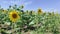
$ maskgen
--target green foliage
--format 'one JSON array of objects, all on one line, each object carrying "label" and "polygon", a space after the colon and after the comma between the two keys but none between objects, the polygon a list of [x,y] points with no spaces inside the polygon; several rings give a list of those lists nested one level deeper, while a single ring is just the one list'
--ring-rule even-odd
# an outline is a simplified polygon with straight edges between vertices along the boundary
[{"label": "green foliage", "polygon": [[[9,6],[8,10],[7,8],[7,13],[4,13],[3,12],[4,9],[0,8],[0,23],[1,29],[0,27],[0,32],[2,32],[2,31],[6,33],[8,32],[8,34],[12,34],[10,33],[15,34],[13,33],[21,34],[22,31],[28,31],[26,32],[30,31],[31,34],[51,34],[49,33],[54,34],[59,34],[60,32],[60,14],[57,13],[57,14],[53,12],[52,13],[48,12],[49,13],[46,12],[41,14],[37,14],[39,12],[35,12],[31,11],[29,13],[28,9],[26,12],[22,10],[24,7],[25,6],[21,6],[17,7],[17,5],[13,5],[15,6]],[[8,12],[9,13],[13,10],[15,10],[19,12],[20,19],[15,23],[14,23],[9,19],[9,15]],[[35,14],[33,14],[34,12]],[[8,28],[9,27],[11,28]],[[32,29],[33,28],[35,29]],[[9,29],[11,30],[8,30]]]}]

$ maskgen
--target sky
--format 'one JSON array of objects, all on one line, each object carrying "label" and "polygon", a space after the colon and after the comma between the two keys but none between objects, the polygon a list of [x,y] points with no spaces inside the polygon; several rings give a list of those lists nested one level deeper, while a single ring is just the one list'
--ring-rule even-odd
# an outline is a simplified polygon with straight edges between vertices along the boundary
[{"label": "sky", "polygon": [[2,8],[6,9],[10,6],[8,5],[12,5],[13,6],[15,4],[19,5],[17,6],[24,5],[24,9],[22,10],[33,10],[37,11],[38,8],[40,8],[44,11],[51,12],[52,11],[60,13],[60,0],[0,0],[0,4]]}]

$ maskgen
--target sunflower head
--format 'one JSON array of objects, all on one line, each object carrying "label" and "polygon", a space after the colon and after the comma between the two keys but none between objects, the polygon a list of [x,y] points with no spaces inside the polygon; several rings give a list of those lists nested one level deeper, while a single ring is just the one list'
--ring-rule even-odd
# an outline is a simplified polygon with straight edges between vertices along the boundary
[{"label": "sunflower head", "polygon": [[38,9],[38,14],[41,14],[42,12],[42,10],[40,9]]},{"label": "sunflower head", "polygon": [[31,9],[30,14],[34,15],[35,12],[32,10]]},{"label": "sunflower head", "polygon": [[7,12],[7,10],[3,10],[3,13],[6,14]]},{"label": "sunflower head", "polygon": [[27,9],[25,13],[25,14],[29,15],[29,11]]},{"label": "sunflower head", "polygon": [[19,18],[18,12],[14,11],[13,11],[9,13],[9,17],[12,22],[16,22]]}]

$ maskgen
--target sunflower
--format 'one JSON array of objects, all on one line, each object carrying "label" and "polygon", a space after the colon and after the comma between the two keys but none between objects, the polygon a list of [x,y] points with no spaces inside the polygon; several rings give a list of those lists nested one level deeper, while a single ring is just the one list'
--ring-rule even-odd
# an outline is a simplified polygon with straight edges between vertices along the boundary
[{"label": "sunflower", "polygon": [[38,9],[38,14],[41,14],[42,12],[42,10],[40,9]]},{"label": "sunflower", "polygon": [[31,9],[30,14],[34,15],[35,12],[32,10]]},{"label": "sunflower", "polygon": [[29,15],[29,11],[27,9],[25,13],[28,15]]},{"label": "sunflower", "polygon": [[16,22],[19,18],[18,12],[14,11],[13,11],[9,13],[9,17],[12,22]]},{"label": "sunflower", "polygon": [[2,14],[3,13],[6,14],[7,12],[7,10],[3,10]]}]

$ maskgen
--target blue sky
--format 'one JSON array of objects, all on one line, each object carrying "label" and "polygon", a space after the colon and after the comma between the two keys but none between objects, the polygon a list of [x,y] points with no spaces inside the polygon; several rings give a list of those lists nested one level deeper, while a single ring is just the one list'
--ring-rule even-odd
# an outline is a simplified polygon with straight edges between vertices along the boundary
[{"label": "blue sky", "polygon": [[43,11],[53,11],[53,9],[56,13],[57,10],[60,14],[59,10],[60,12],[60,0],[0,0],[0,4],[2,8],[7,9],[9,5],[13,5],[16,4],[19,6],[20,5],[24,5],[24,10],[37,10],[38,8],[42,8]]}]

